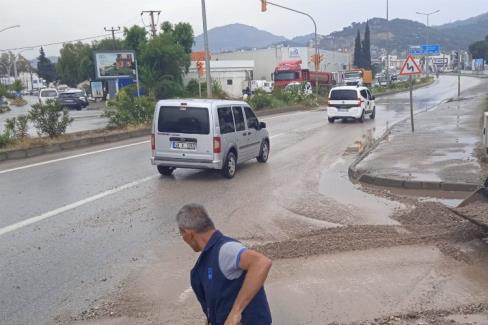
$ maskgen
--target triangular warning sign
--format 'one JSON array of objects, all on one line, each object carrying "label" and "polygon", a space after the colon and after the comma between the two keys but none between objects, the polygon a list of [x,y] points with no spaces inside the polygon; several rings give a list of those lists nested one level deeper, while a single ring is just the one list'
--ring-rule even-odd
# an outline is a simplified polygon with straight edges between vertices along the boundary
[{"label": "triangular warning sign", "polygon": [[409,55],[403,65],[400,72],[400,75],[404,76],[413,75],[417,75],[422,73],[422,71],[418,65],[413,57],[414,56]]}]

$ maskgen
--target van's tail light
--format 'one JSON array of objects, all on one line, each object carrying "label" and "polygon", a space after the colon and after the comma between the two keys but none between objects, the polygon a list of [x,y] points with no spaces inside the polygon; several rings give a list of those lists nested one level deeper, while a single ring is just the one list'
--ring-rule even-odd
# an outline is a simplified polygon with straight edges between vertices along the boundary
[{"label": "van's tail light", "polygon": [[358,98],[357,106],[360,107],[361,107],[361,106],[364,101],[363,100]]},{"label": "van's tail light", "polygon": [[151,148],[154,152],[155,148],[155,135],[153,134],[151,134]]},{"label": "van's tail light", "polygon": [[214,154],[218,154],[221,153],[221,138],[219,137],[214,137],[213,140],[213,150]]}]

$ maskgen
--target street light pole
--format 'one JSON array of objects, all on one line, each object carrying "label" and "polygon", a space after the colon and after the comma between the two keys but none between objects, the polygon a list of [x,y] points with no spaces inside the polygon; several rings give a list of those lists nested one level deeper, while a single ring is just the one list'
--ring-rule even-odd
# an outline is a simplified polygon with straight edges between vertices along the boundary
[{"label": "street light pole", "polygon": [[[320,67],[319,55],[318,42],[317,26],[316,22],[313,17],[309,14],[298,10],[287,7],[268,1],[266,1],[266,4],[272,5],[277,7],[297,13],[304,15],[311,19],[314,25],[314,30],[315,56],[314,54],[315,62],[315,71],[318,72]],[[316,74],[316,94],[318,98],[318,91],[319,87],[318,82],[318,74]]]},{"label": "street light pole", "polygon": [[205,68],[206,76],[207,92],[207,96],[208,98],[212,98],[212,86],[210,66],[210,57],[208,41],[208,32],[207,28],[206,11],[205,0],[201,0],[202,6],[202,11],[203,29],[204,37],[205,59]]},{"label": "street light pole", "polygon": [[[426,45],[429,45],[429,30],[430,26],[429,21],[430,16],[439,12],[440,12],[440,10],[436,10],[431,12],[426,13],[422,12],[415,12],[419,15],[421,15],[426,16],[427,22],[427,33],[426,31],[427,36],[427,40]],[[429,77],[429,55],[430,54],[426,53],[425,58],[425,68],[427,77]]]},{"label": "street light pole", "polygon": [[[389,48],[389,33],[387,30],[388,40],[387,38],[386,54],[387,58],[386,59],[386,73],[385,75],[387,84],[389,84],[390,80],[389,75],[389,63],[390,65],[389,58],[390,53]],[[386,13],[387,25],[388,27],[389,19],[389,0],[386,0]]]}]

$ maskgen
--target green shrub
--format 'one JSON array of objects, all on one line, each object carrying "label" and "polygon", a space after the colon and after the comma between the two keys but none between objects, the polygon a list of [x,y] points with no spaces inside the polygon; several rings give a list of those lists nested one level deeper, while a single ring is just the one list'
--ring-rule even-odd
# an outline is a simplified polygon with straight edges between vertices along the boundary
[{"label": "green shrub", "polygon": [[65,133],[68,125],[72,124],[73,119],[69,117],[69,113],[67,109],[62,110],[59,104],[54,100],[50,100],[45,104],[35,104],[29,112],[28,117],[33,123],[39,136],[46,134],[51,138],[58,136]]},{"label": "green shrub", "polygon": [[148,97],[144,96],[138,97],[129,92],[120,92],[113,101],[112,99],[108,104],[108,106],[104,111],[103,116],[109,119],[108,128],[123,128],[132,125],[149,124],[152,120],[154,113],[155,101]]},{"label": "green shrub", "polygon": [[272,95],[269,94],[261,90],[256,90],[251,97],[247,99],[247,102],[256,110],[258,110],[269,107],[272,107]]},{"label": "green shrub", "polygon": [[8,131],[4,131],[6,132],[0,133],[0,148],[3,148],[10,144],[14,142],[14,140],[11,135]]},{"label": "green shrub", "polygon": [[21,140],[27,137],[28,135],[28,123],[29,119],[28,116],[24,115],[19,115],[21,116],[10,118],[12,119],[6,119],[5,124],[5,129],[15,138]]}]

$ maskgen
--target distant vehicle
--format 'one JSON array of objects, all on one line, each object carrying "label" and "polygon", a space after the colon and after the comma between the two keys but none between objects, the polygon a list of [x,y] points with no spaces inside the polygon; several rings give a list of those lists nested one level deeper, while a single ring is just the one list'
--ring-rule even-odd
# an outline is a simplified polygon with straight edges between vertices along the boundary
[{"label": "distant vehicle", "polygon": [[162,175],[171,175],[176,168],[215,169],[220,171],[225,178],[233,178],[238,164],[257,157],[258,162],[264,163],[268,160],[270,147],[269,135],[265,123],[260,122],[246,102],[240,101],[216,100],[162,100],[157,103],[154,116],[151,139],[152,155],[151,161]]},{"label": "distant vehicle", "polygon": [[60,93],[65,91],[70,88],[68,87],[70,86],[63,84],[59,85],[57,87],[58,92]]},{"label": "distant vehicle", "polygon": [[376,114],[375,103],[375,96],[373,96],[368,88],[360,86],[342,86],[331,89],[329,96],[328,107],[327,111],[328,115],[328,120],[330,123],[334,123],[336,119],[354,119],[362,123],[365,119],[365,115],[369,114],[370,118],[374,119]]},{"label": "distant vehicle", "polygon": [[44,88],[39,91],[39,103],[43,105],[47,104],[47,101],[52,100],[56,100],[58,96],[58,91],[54,88]]},{"label": "distant vehicle", "polygon": [[371,87],[373,82],[373,80],[372,71],[363,69],[353,69],[353,70],[345,72],[344,73],[343,83],[348,86],[364,86]]},{"label": "distant vehicle", "polygon": [[287,91],[298,90],[296,91],[300,92],[305,95],[312,95],[313,93],[312,87],[310,82],[305,82],[301,83],[297,82],[292,82],[287,85],[284,90]]},{"label": "distant vehicle", "polygon": [[274,83],[273,81],[261,80],[252,80],[251,83],[251,92],[254,92],[259,89],[260,90],[262,90],[268,93],[271,93],[273,89],[274,85]]},{"label": "distant vehicle", "polygon": [[60,105],[60,106],[80,110],[85,107],[88,106],[88,100],[84,91],[77,89],[67,89],[59,95],[57,100]]},{"label": "distant vehicle", "polygon": [[301,68],[302,60],[287,60],[279,63],[275,70],[273,74],[274,82],[274,87],[277,89],[284,89],[289,83],[296,82],[301,83],[306,81],[310,82],[311,86],[315,89],[317,78],[319,87],[326,86],[331,86],[336,84],[333,74],[328,72],[316,72]]}]

